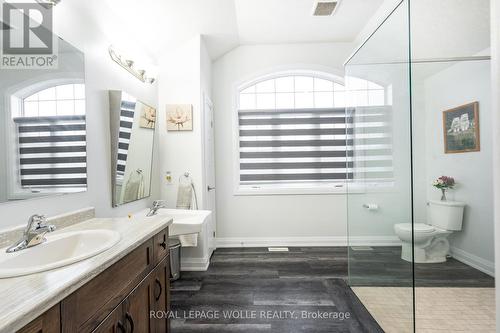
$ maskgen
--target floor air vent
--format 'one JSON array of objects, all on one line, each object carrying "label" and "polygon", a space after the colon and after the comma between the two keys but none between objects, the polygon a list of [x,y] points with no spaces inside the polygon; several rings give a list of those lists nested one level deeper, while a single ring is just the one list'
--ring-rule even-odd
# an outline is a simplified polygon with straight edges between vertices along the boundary
[{"label": "floor air vent", "polygon": [[287,247],[269,247],[268,250],[270,252],[289,252],[289,248]]},{"label": "floor air vent", "polygon": [[372,251],[373,249],[372,247],[368,246],[351,246],[351,249],[354,251]]}]

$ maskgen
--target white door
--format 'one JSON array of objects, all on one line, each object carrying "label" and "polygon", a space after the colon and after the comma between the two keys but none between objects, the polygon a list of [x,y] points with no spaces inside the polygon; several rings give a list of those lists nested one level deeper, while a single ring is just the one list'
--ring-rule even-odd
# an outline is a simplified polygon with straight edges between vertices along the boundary
[{"label": "white door", "polygon": [[215,177],[215,153],[214,130],[214,122],[213,105],[208,97],[204,96],[204,126],[205,130],[204,151],[206,188],[204,189],[205,193],[205,209],[212,211],[212,217],[208,225],[209,243],[209,249],[211,253],[215,248],[216,226],[216,200]]}]

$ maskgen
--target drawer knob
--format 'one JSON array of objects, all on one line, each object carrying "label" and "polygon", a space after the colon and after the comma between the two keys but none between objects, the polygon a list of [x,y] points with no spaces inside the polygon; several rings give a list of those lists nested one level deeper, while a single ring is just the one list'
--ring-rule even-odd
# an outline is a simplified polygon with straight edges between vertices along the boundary
[{"label": "drawer knob", "polygon": [[159,244],[165,251],[167,247],[166,241],[164,241]]}]

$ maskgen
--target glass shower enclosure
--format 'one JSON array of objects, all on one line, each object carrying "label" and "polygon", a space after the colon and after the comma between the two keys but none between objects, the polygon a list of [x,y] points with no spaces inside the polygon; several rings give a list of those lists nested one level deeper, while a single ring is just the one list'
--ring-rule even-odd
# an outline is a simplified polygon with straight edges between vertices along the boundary
[{"label": "glass shower enclosure", "polygon": [[[440,325],[437,321],[433,325],[417,318],[423,305],[419,303],[419,286],[432,287],[463,287],[453,281],[452,272],[445,269],[456,267],[488,282],[487,276],[457,261],[455,265],[414,264],[415,228],[427,222],[428,201],[439,194],[431,188],[432,177],[450,169],[440,169],[433,166],[436,155],[443,154],[441,118],[429,119],[429,108],[439,116],[445,105],[452,104],[461,97],[449,92],[446,103],[442,94],[435,93],[439,87],[453,83],[453,74],[445,80],[436,75],[450,68],[466,78],[472,73],[488,73],[489,59],[489,35],[484,24],[488,24],[488,0],[467,13],[461,1],[445,0],[403,0],[345,63],[347,100],[346,117],[349,124],[349,147],[347,151],[349,174],[347,185],[348,253],[349,284],[359,299],[386,332],[419,332],[419,325],[423,328],[436,327]],[[476,18],[478,29],[463,30],[460,20],[472,20],[471,15]],[[476,79],[487,87],[488,75]],[[440,284],[427,276],[439,276]],[[429,133],[437,133],[436,138],[426,137]],[[427,299],[429,293],[434,289],[426,289]],[[471,101],[477,96],[467,96]],[[450,276],[448,280],[440,278]]]}]

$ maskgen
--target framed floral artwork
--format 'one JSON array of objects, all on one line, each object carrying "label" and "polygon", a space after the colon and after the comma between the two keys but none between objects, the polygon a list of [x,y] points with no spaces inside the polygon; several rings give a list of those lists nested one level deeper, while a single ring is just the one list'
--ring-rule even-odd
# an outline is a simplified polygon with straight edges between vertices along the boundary
[{"label": "framed floral artwork", "polygon": [[192,120],[193,110],[193,106],[190,104],[170,104],[166,106],[167,118],[167,131],[189,131],[193,130],[193,124]]},{"label": "framed floral artwork", "polygon": [[152,107],[144,105],[141,105],[141,110],[139,126],[142,128],[145,128],[154,129],[156,124],[156,109]]}]

